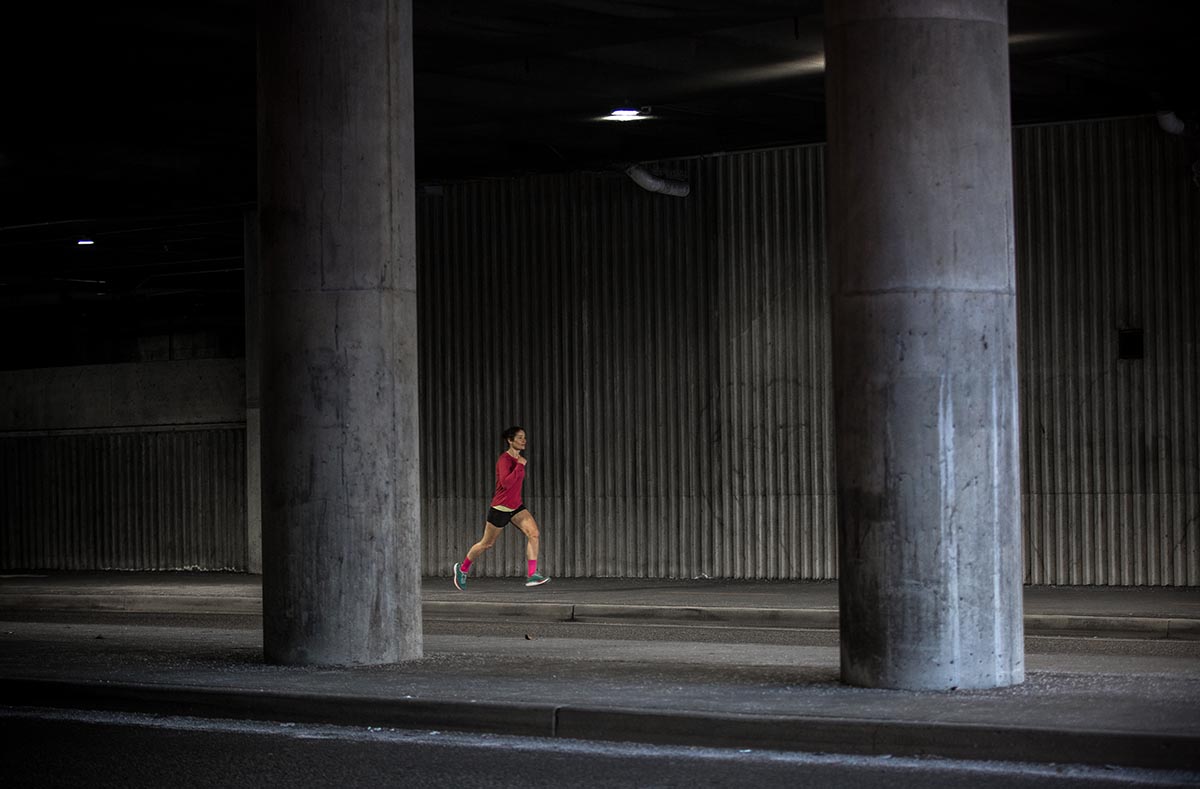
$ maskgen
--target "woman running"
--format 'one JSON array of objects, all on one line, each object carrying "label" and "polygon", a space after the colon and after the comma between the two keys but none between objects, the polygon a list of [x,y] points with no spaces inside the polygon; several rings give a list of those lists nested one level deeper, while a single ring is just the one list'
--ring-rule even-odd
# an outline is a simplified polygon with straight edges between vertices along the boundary
[{"label": "woman running", "polygon": [[527,576],[524,584],[528,587],[542,585],[550,579],[537,571],[539,532],[536,522],[522,502],[522,489],[527,461],[520,453],[526,448],[527,439],[525,430],[517,425],[504,431],[502,437],[509,447],[499,457],[496,464],[496,482],[495,491],[485,522],[483,537],[470,548],[462,562],[454,565],[454,584],[460,590],[466,590],[468,571],[475,560],[493,546],[507,524],[511,521],[526,537]]}]

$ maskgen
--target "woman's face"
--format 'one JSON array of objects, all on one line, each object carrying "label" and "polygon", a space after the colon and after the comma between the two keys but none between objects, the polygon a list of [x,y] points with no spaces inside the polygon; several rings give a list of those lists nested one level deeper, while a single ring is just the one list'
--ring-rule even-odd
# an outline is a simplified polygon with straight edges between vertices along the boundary
[{"label": "woman's face", "polygon": [[517,432],[515,436],[510,441],[510,447],[518,451],[523,451],[526,447],[526,432],[523,430]]}]

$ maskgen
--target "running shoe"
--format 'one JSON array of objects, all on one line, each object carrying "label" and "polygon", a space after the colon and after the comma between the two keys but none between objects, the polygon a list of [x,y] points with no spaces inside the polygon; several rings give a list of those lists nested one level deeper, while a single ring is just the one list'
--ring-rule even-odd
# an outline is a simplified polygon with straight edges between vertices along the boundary
[{"label": "running shoe", "polygon": [[460,570],[460,564],[456,563],[453,568],[454,574],[454,584],[457,589],[465,591],[467,584],[467,573]]},{"label": "running shoe", "polygon": [[535,573],[527,577],[525,582],[525,586],[530,587],[541,585],[549,581],[550,579],[540,573],[536,572]]}]

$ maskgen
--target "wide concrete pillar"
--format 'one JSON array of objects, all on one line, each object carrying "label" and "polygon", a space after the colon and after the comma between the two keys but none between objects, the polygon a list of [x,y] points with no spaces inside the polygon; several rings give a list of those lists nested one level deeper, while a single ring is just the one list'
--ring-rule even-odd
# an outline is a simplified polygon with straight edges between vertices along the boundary
[{"label": "wide concrete pillar", "polygon": [[837,459],[842,680],[854,685],[914,689],[984,688],[1020,683],[1024,675],[1018,439],[1015,278],[1006,3],[1001,0],[828,0],[826,7],[829,232]]},{"label": "wide concrete pillar", "polygon": [[268,661],[290,664],[331,665],[383,664],[422,656],[419,530],[419,486],[411,14],[410,0],[263,0],[259,5],[259,196],[262,293],[262,430],[264,646]]}]

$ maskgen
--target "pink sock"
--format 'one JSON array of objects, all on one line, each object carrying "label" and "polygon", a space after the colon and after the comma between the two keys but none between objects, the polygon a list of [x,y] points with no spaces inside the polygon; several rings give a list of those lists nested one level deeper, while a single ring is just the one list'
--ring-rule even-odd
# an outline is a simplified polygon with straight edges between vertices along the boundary
[{"label": "pink sock", "polygon": [[468,558],[464,558],[460,565],[460,570],[464,573],[468,572],[472,563],[472,561]]},{"label": "pink sock", "polygon": [[528,560],[528,571],[527,575],[531,576],[535,574],[537,569],[537,559]]}]

